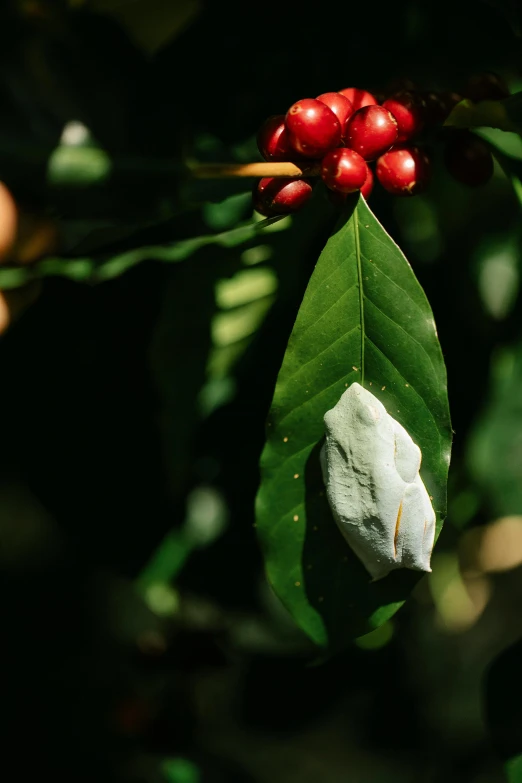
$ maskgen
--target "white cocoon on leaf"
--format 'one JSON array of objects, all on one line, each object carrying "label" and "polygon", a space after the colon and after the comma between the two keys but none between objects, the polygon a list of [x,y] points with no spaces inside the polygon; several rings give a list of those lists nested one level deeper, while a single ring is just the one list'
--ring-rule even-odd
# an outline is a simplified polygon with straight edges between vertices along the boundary
[{"label": "white cocoon on leaf", "polygon": [[325,414],[326,441],[321,451],[321,463],[328,499],[335,521],[346,540],[374,579],[380,579],[395,569],[404,568],[429,572],[435,532],[435,513],[420,474],[421,452],[408,433],[386,410],[382,403],[370,392],[354,382],[343,394],[336,405]]}]

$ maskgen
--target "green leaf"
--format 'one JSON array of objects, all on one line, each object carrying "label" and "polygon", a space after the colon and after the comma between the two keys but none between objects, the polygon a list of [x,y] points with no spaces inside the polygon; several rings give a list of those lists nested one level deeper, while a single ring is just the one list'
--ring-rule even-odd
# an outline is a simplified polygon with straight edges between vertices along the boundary
[{"label": "green leaf", "polygon": [[67,258],[63,257],[47,257],[30,267],[0,269],[0,290],[17,287],[32,280],[50,276],[60,276],[83,282],[96,283],[115,278],[143,261],[160,261],[170,263],[184,261],[202,249],[213,245],[225,248],[232,248],[251,241],[258,236],[269,232],[283,230],[290,225],[289,218],[279,216],[257,221],[250,221],[233,229],[215,234],[208,234],[160,245],[143,245],[106,258],[86,257]]},{"label": "green leaf", "polygon": [[510,760],[506,762],[505,768],[508,782],[510,783],[522,783],[522,755],[519,755]]},{"label": "green leaf", "polygon": [[446,487],[451,441],[451,432],[446,390],[446,374],[431,309],[410,265],[361,198],[353,204],[333,233],[319,259],[300,308],[277,381],[267,428],[268,437],[261,459],[262,480],[257,499],[257,526],[266,560],[267,575],[275,591],[304,631],[319,645],[336,648],[384,623],[401,605],[420,575],[408,570],[395,571],[382,581],[370,583],[369,575],[343,539],[334,522],[325,497],[318,456],[324,432],[323,414],[335,405],[346,388],[357,380],[381,399],[389,413],[405,427],[423,452],[422,475],[437,514],[437,531],[441,526],[446,506]]},{"label": "green leaf", "polygon": [[511,132],[522,133],[522,91],[502,100],[487,100],[476,103],[468,99],[464,99],[455,106],[443,125],[458,128],[489,127]]},{"label": "green leaf", "polygon": [[199,783],[201,777],[197,766],[190,760],[182,758],[172,758],[164,761],[162,765],[162,770],[167,783]]},{"label": "green leaf", "polygon": [[519,134],[502,131],[495,128],[481,127],[474,131],[476,134],[490,145],[492,153],[507,177],[510,179],[518,202],[522,207],[522,139]]},{"label": "green leaf", "polygon": [[485,495],[492,513],[499,516],[522,513],[522,440],[520,432],[521,401],[520,394],[520,385],[522,381],[522,343],[520,341],[497,350],[492,359],[489,399],[469,438],[466,457],[469,470],[477,485]]},{"label": "green leaf", "polygon": [[66,186],[70,184],[80,187],[93,185],[104,181],[110,176],[112,165],[109,155],[103,149],[92,147],[82,147],[61,145],[54,150],[48,161],[48,185],[53,186]]}]

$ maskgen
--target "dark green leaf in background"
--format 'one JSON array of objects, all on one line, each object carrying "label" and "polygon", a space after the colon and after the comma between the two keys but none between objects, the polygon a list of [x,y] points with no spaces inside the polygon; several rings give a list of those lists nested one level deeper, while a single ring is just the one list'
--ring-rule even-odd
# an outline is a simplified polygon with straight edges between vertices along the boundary
[{"label": "dark green leaf in background", "polygon": [[486,100],[475,103],[469,99],[462,100],[455,106],[444,124],[445,126],[466,129],[464,128],[487,127],[494,128],[504,131],[522,133],[522,93],[518,92],[502,100]]},{"label": "dark green leaf in background", "polygon": [[487,498],[493,514],[501,515],[518,514],[522,513],[522,432],[520,426],[522,411],[522,401],[520,393],[520,385],[522,381],[522,345],[520,342],[498,351],[493,358],[489,399],[482,415],[477,422],[469,440],[467,452],[467,462],[471,474]]},{"label": "dark green leaf in background", "polygon": [[46,257],[32,267],[7,267],[0,269],[0,289],[4,290],[17,287],[32,280],[50,276],[60,276],[79,281],[92,283],[101,282],[115,278],[142,262],[151,260],[172,263],[183,261],[202,249],[212,246],[231,248],[249,242],[277,223],[283,224],[278,228],[284,228],[284,218],[279,216],[260,220],[251,220],[229,230],[214,234],[207,234],[159,245],[139,245],[123,252],[101,257]]},{"label": "dark green leaf in background", "polygon": [[431,309],[409,263],[361,199],[353,203],[326,244],[309,284],[286,351],[268,421],[268,439],[261,459],[262,481],[257,500],[257,525],[266,560],[267,573],[274,590],[303,629],[318,645],[335,647],[382,624],[399,608],[420,575],[410,571],[396,572],[374,584],[337,529],[326,501],[317,458],[324,433],[323,416],[355,380],[373,392],[420,446],[423,456],[421,473],[436,510],[438,531],[444,519],[451,433],[446,391],[446,374]]},{"label": "dark green leaf in background", "polygon": [[520,783],[522,780],[522,755],[519,755],[507,761],[505,767],[507,778],[510,783]]}]

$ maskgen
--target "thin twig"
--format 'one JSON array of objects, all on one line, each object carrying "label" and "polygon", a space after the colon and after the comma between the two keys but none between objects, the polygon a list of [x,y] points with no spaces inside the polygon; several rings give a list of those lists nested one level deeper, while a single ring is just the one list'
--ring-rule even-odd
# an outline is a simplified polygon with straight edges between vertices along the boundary
[{"label": "thin twig", "polygon": [[309,177],[320,176],[320,164],[315,162],[308,164],[300,165],[290,162],[255,162],[243,164],[209,163],[197,163],[189,165],[189,171],[194,178],[203,179],[249,177]]}]

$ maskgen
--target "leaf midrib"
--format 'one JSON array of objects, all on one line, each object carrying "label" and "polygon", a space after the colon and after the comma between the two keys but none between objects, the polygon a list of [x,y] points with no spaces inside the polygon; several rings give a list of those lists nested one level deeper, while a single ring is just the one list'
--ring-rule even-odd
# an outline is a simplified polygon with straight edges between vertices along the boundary
[{"label": "leaf midrib", "polygon": [[365,366],[365,332],[364,309],[364,297],[361,253],[359,232],[358,211],[358,203],[353,211],[354,221],[354,228],[355,250],[357,266],[357,271],[359,294],[360,322],[361,326],[361,384],[364,388]]}]

